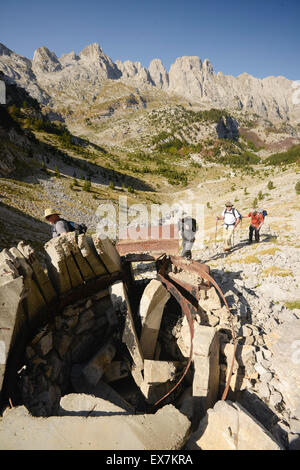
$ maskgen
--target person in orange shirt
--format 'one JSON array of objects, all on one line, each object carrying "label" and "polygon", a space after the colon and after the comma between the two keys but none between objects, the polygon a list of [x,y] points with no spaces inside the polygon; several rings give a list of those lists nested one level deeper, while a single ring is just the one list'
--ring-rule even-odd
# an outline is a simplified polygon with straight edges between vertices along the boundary
[{"label": "person in orange shirt", "polygon": [[250,211],[247,217],[251,217],[251,219],[249,229],[249,244],[253,243],[252,242],[253,236],[253,231],[255,235],[255,241],[258,243],[260,239],[260,229],[264,222],[263,211],[259,209],[259,210]]}]

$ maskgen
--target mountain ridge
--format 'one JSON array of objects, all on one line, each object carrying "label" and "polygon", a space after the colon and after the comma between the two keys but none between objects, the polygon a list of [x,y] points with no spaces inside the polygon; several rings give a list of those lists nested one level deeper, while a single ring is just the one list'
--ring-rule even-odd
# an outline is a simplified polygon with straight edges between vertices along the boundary
[{"label": "mountain ridge", "polygon": [[55,110],[57,93],[71,92],[80,100],[86,97],[93,100],[106,80],[118,80],[131,83],[140,89],[148,87],[164,91],[168,94],[173,94],[197,104],[218,108],[235,109],[257,114],[262,117],[272,120],[287,120],[298,123],[300,119],[300,105],[293,103],[294,82],[282,76],[276,77],[272,76],[259,79],[245,72],[236,77],[219,72],[215,72],[211,63],[207,58],[203,61],[197,56],[186,56],[178,57],[167,72],[160,58],[156,58],[151,61],[148,68],[142,66],[141,62],[128,60],[123,62],[119,60],[114,61],[106,55],[98,43],[91,44],[82,49],[77,55],[74,50],[59,57],[45,46],[36,49],[32,61],[16,53],[0,42],[0,69],[9,79],[23,87],[43,105],[49,105]]}]

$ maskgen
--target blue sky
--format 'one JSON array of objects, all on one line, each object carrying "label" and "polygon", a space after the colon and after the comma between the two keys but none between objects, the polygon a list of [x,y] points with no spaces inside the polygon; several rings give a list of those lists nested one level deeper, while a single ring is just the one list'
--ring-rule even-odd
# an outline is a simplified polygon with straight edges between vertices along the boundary
[{"label": "blue sky", "polygon": [[113,59],[139,61],[147,68],[152,58],[160,58],[167,70],[177,57],[185,55],[196,55],[202,59],[209,58],[215,70],[235,76],[245,72],[260,78],[272,75],[276,76],[281,75],[293,80],[300,80],[300,30],[299,26],[300,12],[300,0],[223,0],[159,0],[115,0],[111,1],[93,0],[50,0],[14,0],[0,5],[0,42],[21,55],[32,58],[35,49],[43,45],[55,52],[59,56],[73,50],[77,53],[87,45],[94,42],[98,42],[106,54]]}]

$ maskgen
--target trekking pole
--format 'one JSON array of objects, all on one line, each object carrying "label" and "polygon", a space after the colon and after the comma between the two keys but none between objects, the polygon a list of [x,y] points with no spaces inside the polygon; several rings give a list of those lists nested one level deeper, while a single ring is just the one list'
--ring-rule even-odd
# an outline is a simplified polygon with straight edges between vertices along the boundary
[{"label": "trekking pole", "polygon": [[217,231],[218,219],[216,219],[216,223],[215,234],[215,245],[216,245]]},{"label": "trekking pole", "polygon": [[241,217],[240,225],[241,223],[240,230],[240,243],[242,240],[242,223],[243,217]]}]

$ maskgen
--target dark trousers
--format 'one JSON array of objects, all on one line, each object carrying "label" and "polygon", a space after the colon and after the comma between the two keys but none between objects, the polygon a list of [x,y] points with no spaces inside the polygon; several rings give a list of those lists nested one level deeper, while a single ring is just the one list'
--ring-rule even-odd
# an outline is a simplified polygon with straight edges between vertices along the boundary
[{"label": "dark trousers", "polygon": [[255,241],[258,242],[259,242],[260,237],[259,233],[259,229],[251,225],[249,227],[249,242],[252,242],[253,235],[253,231],[255,235]]}]

